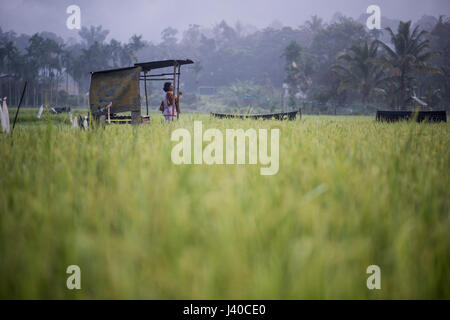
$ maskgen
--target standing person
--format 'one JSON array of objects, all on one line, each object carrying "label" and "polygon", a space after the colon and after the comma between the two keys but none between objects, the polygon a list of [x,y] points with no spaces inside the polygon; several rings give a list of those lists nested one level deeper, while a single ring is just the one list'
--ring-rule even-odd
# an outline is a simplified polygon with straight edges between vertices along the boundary
[{"label": "standing person", "polygon": [[182,94],[180,91],[179,96],[180,97],[175,97],[174,92],[174,88],[171,82],[167,82],[165,83],[164,84],[163,91],[164,91],[163,95],[163,99],[161,104],[161,108],[165,119],[169,122],[176,117],[178,118],[178,116],[180,112],[179,103],[179,98],[180,100]]}]

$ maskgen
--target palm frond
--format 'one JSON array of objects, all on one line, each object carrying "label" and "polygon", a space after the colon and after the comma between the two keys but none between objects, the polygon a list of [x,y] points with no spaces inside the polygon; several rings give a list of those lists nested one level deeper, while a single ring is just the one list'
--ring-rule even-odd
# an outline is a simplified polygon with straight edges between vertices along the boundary
[{"label": "palm frond", "polygon": [[443,73],[441,69],[433,67],[423,64],[416,64],[412,66],[412,69],[417,72],[431,74],[438,74],[443,75]]}]

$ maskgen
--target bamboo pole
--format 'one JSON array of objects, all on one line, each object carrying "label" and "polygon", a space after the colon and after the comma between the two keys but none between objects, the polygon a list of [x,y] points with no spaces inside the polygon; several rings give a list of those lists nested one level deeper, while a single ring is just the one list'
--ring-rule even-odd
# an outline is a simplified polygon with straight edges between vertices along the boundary
[{"label": "bamboo pole", "polygon": [[174,69],[173,76],[174,81],[173,85],[174,89],[173,96],[172,113],[172,121],[174,120],[175,104],[175,96],[176,98],[175,94],[176,82],[176,67],[177,65],[175,61],[174,65]]},{"label": "bamboo pole", "polygon": [[179,119],[179,111],[181,110],[180,105],[179,93],[180,81],[181,65],[178,65],[178,73],[177,88],[177,92],[178,106],[177,115],[177,119]]},{"label": "bamboo pole", "polygon": [[107,106],[108,118],[108,124],[111,124],[110,111],[111,105],[112,107],[112,102]]},{"label": "bamboo pole", "polygon": [[24,87],[22,93],[18,106],[15,117],[13,124],[13,126],[11,134],[13,133],[17,119],[19,112],[24,96],[27,86],[28,81],[25,81]]},{"label": "bamboo pole", "polygon": [[146,111],[148,117],[149,114],[148,103],[147,88],[147,78],[146,80],[147,70],[145,73],[145,77],[144,84],[145,90],[146,106]]},{"label": "bamboo pole", "polygon": [[[147,79],[147,81],[172,81],[175,79],[171,78],[151,78]],[[144,78],[140,78],[140,80],[144,81],[146,79]]]},{"label": "bamboo pole", "polygon": [[144,76],[145,77],[149,78],[154,77],[164,76],[173,75],[173,73],[162,73],[160,74],[152,74]]}]

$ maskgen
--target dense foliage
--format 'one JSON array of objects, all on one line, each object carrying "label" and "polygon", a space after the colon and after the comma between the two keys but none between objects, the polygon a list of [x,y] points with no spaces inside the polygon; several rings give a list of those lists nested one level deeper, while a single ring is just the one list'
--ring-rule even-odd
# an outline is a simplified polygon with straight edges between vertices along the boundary
[{"label": "dense foliage", "polygon": [[[191,58],[197,63],[184,69],[182,89],[191,95],[188,100],[197,105],[203,103],[192,94],[198,92],[199,87],[214,87],[225,98],[216,103],[232,107],[274,110],[285,104],[291,108],[303,107],[312,111],[331,106],[350,107],[354,110],[373,111],[373,104],[394,108],[412,108],[411,96],[417,96],[428,104],[427,108],[448,108],[445,102],[450,100],[450,21],[444,17],[437,18],[425,16],[415,23],[386,20],[382,24],[391,26],[381,31],[368,31],[364,24],[364,17],[356,20],[338,14],[327,24],[315,16],[297,28],[285,27],[275,24],[260,30],[239,24],[232,26],[223,21],[211,28],[192,25],[180,35],[178,30],[169,27],[162,31],[160,44],[144,41],[141,36],[134,35],[126,44],[113,39],[107,41],[109,32],[100,26],[83,27],[79,34],[81,41],[65,41],[53,33],[43,32],[30,36],[0,31],[0,84],[2,94],[10,97],[10,104],[17,104],[24,80],[28,80],[29,88],[25,100],[25,105],[36,106],[46,102],[56,105],[86,105],[86,95],[89,85],[89,72],[107,68],[129,66],[135,62],[174,58]],[[149,88],[150,94],[160,92],[159,83]],[[287,84],[288,96],[284,96],[283,83]],[[244,94],[240,97],[234,97],[235,93]]]}]

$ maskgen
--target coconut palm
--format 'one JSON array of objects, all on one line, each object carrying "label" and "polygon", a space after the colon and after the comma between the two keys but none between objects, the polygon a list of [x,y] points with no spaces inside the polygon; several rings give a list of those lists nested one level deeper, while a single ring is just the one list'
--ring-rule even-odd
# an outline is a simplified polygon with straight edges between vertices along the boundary
[{"label": "coconut palm", "polygon": [[311,16],[311,20],[305,22],[305,24],[306,28],[314,34],[324,27],[323,20],[316,15],[312,15],[314,16]]},{"label": "coconut palm", "polygon": [[427,50],[430,49],[429,40],[423,39],[427,32],[416,27],[411,31],[411,21],[406,22],[400,22],[396,35],[390,28],[386,28],[391,38],[392,47],[378,40],[375,41],[383,48],[384,54],[381,58],[376,60],[377,64],[387,67],[390,71],[396,89],[395,100],[395,104],[404,110],[411,94],[414,78],[413,76],[415,72],[426,73],[442,73],[439,69],[431,67],[426,63],[429,59],[439,53]]},{"label": "coconut palm", "polygon": [[384,70],[379,66],[373,63],[375,58],[376,60],[378,53],[378,44],[374,41],[369,43],[366,39],[365,43],[352,45],[348,51],[338,56],[337,60],[341,63],[332,66],[331,70],[338,74],[341,79],[340,85],[338,92],[351,88],[354,88],[361,96],[362,101],[366,106],[371,100],[377,90],[381,90],[380,87],[386,79]]}]

